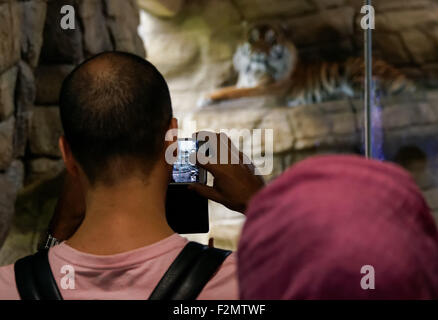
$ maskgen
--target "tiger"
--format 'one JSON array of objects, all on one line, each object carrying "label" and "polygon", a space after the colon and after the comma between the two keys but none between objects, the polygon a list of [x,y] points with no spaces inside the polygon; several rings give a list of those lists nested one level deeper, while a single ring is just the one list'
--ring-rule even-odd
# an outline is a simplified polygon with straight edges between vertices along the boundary
[{"label": "tiger", "polygon": [[[233,64],[238,76],[236,86],[225,87],[208,94],[200,100],[199,105],[204,106],[226,100],[265,95],[276,95],[286,97],[286,102],[289,107],[308,104],[314,104],[345,97],[354,98],[360,96],[364,84],[365,74],[365,62],[363,58],[357,57],[352,57],[340,62],[324,62],[300,63],[298,51],[295,45],[286,36],[282,28],[269,24],[261,24],[253,26],[248,32],[247,40],[237,48],[233,58]],[[373,59],[373,82],[378,88],[380,94],[387,95],[394,95],[404,92],[415,92],[415,85],[398,69],[382,60]]]}]

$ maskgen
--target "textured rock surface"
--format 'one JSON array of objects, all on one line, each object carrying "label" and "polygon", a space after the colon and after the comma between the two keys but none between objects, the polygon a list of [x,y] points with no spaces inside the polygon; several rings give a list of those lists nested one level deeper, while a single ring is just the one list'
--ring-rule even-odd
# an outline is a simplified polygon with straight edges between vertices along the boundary
[{"label": "textured rock surface", "polygon": [[106,25],[106,19],[104,13],[103,2],[99,0],[82,0],[80,3],[79,12],[83,26],[86,26],[83,32],[83,36],[85,55],[88,56],[96,54],[103,51],[109,50],[112,46],[110,35]]},{"label": "textured rock surface", "polygon": [[64,164],[62,160],[56,160],[48,158],[37,158],[39,159],[34,159],[30,161],[28,169],[28,174],[26,183],[31,183],[43,180],[49,176],[55,176],[61,172],[64,168]]},{"label": "textured rock surface", "polygon": [[0,242],[2,245],[9,231],[9,227],[12,221],[14,213],[14,206],[16,195],[15,185],[8,177],[4,175],[0,175]]},{"label": "textured rock surface", "polygon": [[244,16],[250,20],[265,18],[272,18],[284,16],[288,16],[292,15],[297,16],[307,14],[315,11],[316,7],[311,1],[295,0],[275,0],[271,2],[267,5],[266,1],[262,0],[237,0],[236,3],[239,8],[244,14]]},{"label": "textured rock surface", "polygon": [[30,133],[29,140],[30,150],[33,154],[43,156],[51,156],[60,157],[60,152],[58,146],[58,140],[63,132],[59,114],[59,107],[34,107],[30,128]]},{"label": "textured rock surface", "polygon": [[117,50],[135,53],[141,56],[145,56],[145,52],[144,45],[140,38],[138,37],[137,30],[139,23],[139,9],[136,0],[115,1],[105,0],[105,5],[109,28],[110,31],[114,40],[114,48]]},{"label": "textured rock surface", "polygon": [[74,65],[55,64],[57,65],[41,65],[37,67],[35,72],[36,82],[36,98],[35,103],[39,105],[53,105],[58,104],[59,96],[63,80],[73,69]]},{"label": "textured rock surface", "polygon": [[22,61],[18,65],[18,76],[16,88],[16,106],[15,115],[16,117],[14,143],[14,157],[24,157],[28,138],[29,129],[31,114],[31,110],[34,103],[36,93],[35,82],[33,71],[28,64]]},{"label": "textured rock surface", "polygon": [[16,191],[20,190],[23,186],[24,182],[25,170],[23,162],[19,160],[13,160],[9,167],[5,172],[4,174],[7,179],[11,182],[12,182],[14,186],[14,190]]},{"label": "textured rock surface", "polygon": [[15,88],[17,76],[17,67],[12,67],[0,75],[0,121],[5,119],[9,117],[14,111],[14,104]]},{"label": "textured rock surface", "polygon": [[20,58],[20,25],[21,21],[18,3],[9,1],[4,3],[0,2],[0,73],[14,65]]},{"label": "textured rock surface", "polygon": [[61,7],[65,5],[74,5],[74,0],[67,0],[62,2],[56,1],[52,1],[48,3],[43,36],[44,40],[43,45],[41,50],[40,63],[50,63],[73,64],[78,63],[84,58],[83,45],[83,37],[79,25],[78,16],[75,14],[75,29],[62,29],[60,24],[63,16],[60,13]]},{"label": "textured rock surface", "polygon": [[[14,215],[8,237],[6,239],[3,246],[0,251],[0,265],[4,265],[14,263],[17,259],[35,252],[41,236],[46,230],[54,209],[59,191],[62,185],[62,176],[54,177],[50,176],[35,183],[29,185],[18,192]],[[0,200],[2,196],[0,193]]]},{"label": "textured rock surface", "polygon": [[184,2],[184,0],[139,0],[138,2],[140,7],[155,15],[162,17],[172,17],[179,13]]},{"label": "textured rock surface", "polygon": [[19,3],[21,11],[21,46],[22,58],[28,62],[33,67],[37,66],[43,41],[43,34],[44,24],[46,17],[47,4],[45,0],[37,0],[35,1],[27,1]]},{"label": "textured rock surface", "polygon": [[4,173],[0,173],[0,248],[3,243],[9,231],[9,227],[13,219],[14,213],[14,209],[15,201],[18,190],[22,187],[23,183],[24,175],[24,167],[22,161],[13,161]]},{"label": "textured rock surface", "polygon": [[0,123],[0,171],[8,168],[12,160],[13,154],[13,144],[14,124],[15,122],[13,117],[10,117],[9,119]]}]

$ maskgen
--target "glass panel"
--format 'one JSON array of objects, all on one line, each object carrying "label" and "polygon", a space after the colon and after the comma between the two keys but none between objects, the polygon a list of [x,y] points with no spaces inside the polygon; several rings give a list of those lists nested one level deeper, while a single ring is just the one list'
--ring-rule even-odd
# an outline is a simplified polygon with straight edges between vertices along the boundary
[{"label": "glass panel", "polygon": [[[356,1],[306,1],[278,0],[266,1],[235,0],[231,1],[188,1],[173,17],[161,18],[146,8],[141,13],[140,34],[144,40],[148,53],[148,59],[162,71],[169,84],[173,100],[174,110],[185,137],[198,130],[209,129],[215,131],[225,130],[265,170],[264,178],[269,182],[296,162],[310,156],[331,153],[363,154],[363,82],[364,76],[363,31],[360,27],[361,8],[363,3]],[[200,236],[203,241],[208,237],[214,237],[217,247],[235,248],[243,217],[226,209],[222,206],[210,203],[211,233],[207,236]]]},{"label": "glass panel", "polygon": [[[438,219],[438,187],[437,183],[438,165],[437,153],[438,149],[438,112],[438,3],[434,1],[399,1],[375,0],[371,2],[375,10],[375,29],[373,33],[374,86],[371,122],[373,139],[372,144],[374,156],[383,159],[397,163],[411,172]],[[390,64],[394,69],[385,69],[383,64]]]}]

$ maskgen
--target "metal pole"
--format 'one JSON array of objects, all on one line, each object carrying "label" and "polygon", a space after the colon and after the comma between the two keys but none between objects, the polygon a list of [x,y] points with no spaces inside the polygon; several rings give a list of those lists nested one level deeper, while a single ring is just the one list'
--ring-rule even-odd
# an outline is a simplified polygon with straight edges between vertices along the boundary
[{"label": "metal pole", "polygon": [[[364,118],[365,148],[365,155],[368,159],[372,157],[372,132],[371,121],[372,99],[373,96],[372,91],[373,90],[372,83],[373,72],[372,65],[372,29],[368,27],[365,31],[364,43],[365,57],[365,85],[364,106],[365,114]],[[366,0],[366,5],[372,6],[371,0]]]}]

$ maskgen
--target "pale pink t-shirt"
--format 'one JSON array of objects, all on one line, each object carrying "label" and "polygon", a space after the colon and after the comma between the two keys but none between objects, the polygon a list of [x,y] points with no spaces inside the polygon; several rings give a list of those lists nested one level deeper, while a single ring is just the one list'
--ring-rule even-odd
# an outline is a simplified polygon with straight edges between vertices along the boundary
[{"label": "pale pink t-shirt", "polygon": [[[169,237],[149,246],[118,254],[106,256],[93,255],[78,251],[64,243],[49,249],[49,262],[63,299],[89,299],[146,300],[170,265],[186,244],[188,240],[175,234]],[[224,261],[223,265],[202,291],[198,298],[207,300],[224,299],[238,299],[238,286],[236,272],[236,258],[234,252]],[[0,267],[0,299],[20,299],[15,284],[14,265]],[[61,270],[66,264],[74,267],[74,289],[62,289],[61,279],[71,272],[68,267],[64,267],[63,274]],[[64,278],[63,285],[71,284]]]}]

